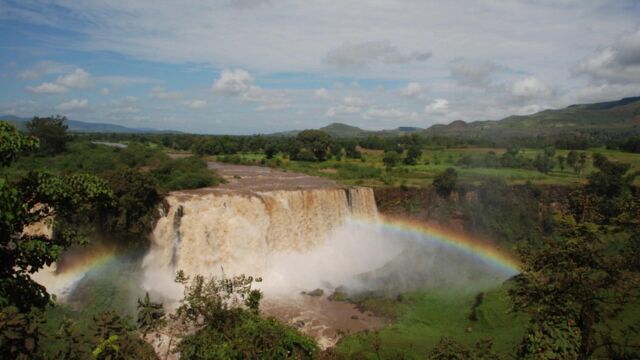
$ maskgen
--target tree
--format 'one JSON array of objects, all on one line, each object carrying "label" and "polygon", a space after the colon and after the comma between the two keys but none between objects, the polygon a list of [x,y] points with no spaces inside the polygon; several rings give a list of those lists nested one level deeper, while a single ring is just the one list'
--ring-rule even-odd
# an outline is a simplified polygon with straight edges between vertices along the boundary
[{"label": "tree", "polygon": [[29,134],[39,139],[40,141],[39,153],[48,155],[61,153],[66,150],[66,145],[70,139],[70,137],[67,132],[68,127],[65,123],[67,117],[59,116],[52,116],[43,118],[35,117],[26,124]]},{"label": "tree", "polygon": [[156,303],[151,301],[147,291],[143,300],[138,299],[137,327],[142,333],[144,338],[147,333],[155,330],[163,324],[163,319],[165,314],[162,303]]},{"label": "tree", "polygon": [[155,216],[155,208],[162,199],[156,188],[154,179],[148,174],[142,173],[132,169],[124,169],[126,170],[105,173],[103,176],[108,182],[110,188],[114,195],[117,206],[112,207],[108,213],[105,225],[110,232],[144,235],[150,232]]},{"label": "tree", "polygon": [[558,162],[558,164],[560,168],[561,172],[563,172],[565,168],[566,157],[562,156],[563,155],[558,155],[556,158]]},{"label": "tree", "polygon": [[300,143],[302,148],[305,148],[312,152],[317,160],[318,161],[322,161],[326,160],[328,154],[329,148],[331,141],[330,135],[323,131],[319,130],[304,130],[297,135],[296,140]]},{"label": "tree", "polygon": [[493,342],[489,339],[484,339],[477,342],[472,346],[464,345],[449,337],[442,337],[427,356],[427,359],[432,360],[488,360],[499,359],[502,357],[492,350]]},{"label": "tree", "polygon": [[566,161],[568,166],[572,168],[575,173],[579,175],[583,171],[586,166],[587,156],[585,153],[579,153],[572,150],[567,155]]},{"label": "tree", "polygon": [[443,172],[437,175],[434,179],[432,183],[438,194],[443,197],[449,197],[451,193],[455,190],[457,183],[457,172],[452,168],[448,168]]},{"label": "tree", "polygon": [[400,156],[398,152],[394,151],[385,151],[383,157],[383,162],[388,172],[389,171],[400,161]]},{"label": "tree", "polygon": [[266,146],[264,152],[267,159],[272,159],[277,153],[278,152],[276,146],[272,144],[270,144]]},{"label": "tree", "polygon": [[548,155],[546,150],[544,154],[538,154],[532,164],[539,171],[545,174],[549,173],[553,168],[555,164],[552,157]]},{"label": "tree", "polygon": [[[33,315],[36,309],[40,309],[51,303],[51,298],[44,287],[33,280],[30,275],[55,261],[61,253],[72,244],[82,242],[76,225],[90,222],[103,208],[113,205],[113,197],[105,181],[90,175],[72,175],[60,177],[45,173],[32,172],[26,177],[15,182],[0,177],[0,319],[13,319],[4,325],[19,326],[26,335],[23,352],[35,352],[37,347],[38,329],[38,317]],[[0,121],[0,158],[3,166],[7,166],[22,152],[34,149],[38,142],[22,135],[11,125]],[[0,330],[0,353],[11,354],[16,347],[13,343],[16,333],[12,330],[8,332]],[[26,231],[27,226],[46,221],[51,229],[51,235]]]},{"label": "tree", "polygon": [[422,155],[422,150],[420,146],[420,145],[415,144],[410,146],[407,151],[406,157],[404,159],[404,163],[408,165],[416,165],[418,161]]},{"label": "tree", "polygon": [[[538,336],[533,343],[544,344],[555,344],[548,337],[555,333],[548,328],[559,330],[558,340],[564,341],[563,352],[576,353],[578,359],[588,359],[601,344],[596,335],[598,331],[606,331],[606,323],[617,315],[626,304],[635,301],[636,288],[638,284],[638,277],[629,266],[630,259],[626,259],[622,251],[613,252],[609,245],[591,232],[587,226],[575,226],[565,223],[565,229],[569,229],[562,240],[546,239],[540,249],[521,248],[522,273],[515,278],[516,286],[510,292],[516,310],[530,313],[532,321],[528,336]],[[534,351],[524,340],[523,351]],[[566,348],[566,345],[574,343],[573,347]],[[554,349],[542,349],[549,352]]]},{"label": "tree", "polygon": [[185,295],[176,313],[176,317],[184,326],[197,330],[189,335],[184,335],[177,348],[181,359],[313,359],[319,350],[314,340],[283,324],[271,317],[263,318],[258,314],[261,292],[251,288],[255,279],[243,275],[230,278],[213,278],[207,279],[201,276],[195,276],[191,282],[182,272],[178,272],[176,281],[185,285]]}]

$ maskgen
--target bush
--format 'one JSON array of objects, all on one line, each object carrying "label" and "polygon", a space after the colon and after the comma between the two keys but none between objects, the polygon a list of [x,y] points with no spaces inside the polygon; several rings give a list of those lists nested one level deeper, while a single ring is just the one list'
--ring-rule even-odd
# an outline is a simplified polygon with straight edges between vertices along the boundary
[{"label": "bush", "polygon": [[207,164],[204,160],[196,157],[188,157],[186,158],[172,160],[151,171],[151,175],[155,178],[159,189],[163,192],[184,189],[191,189],[212,186],[223,182],[222,178],[218,177],[216,173],[212,170],[208,169]]},{"label": "bush", "polygon": [[449,197],[451,193],[455,190],[457,182],[457,172],[452,168],[448,168],[443,172],[439,174],[435,177],[433,181],[433,185],[440,196],[445,197]]}]

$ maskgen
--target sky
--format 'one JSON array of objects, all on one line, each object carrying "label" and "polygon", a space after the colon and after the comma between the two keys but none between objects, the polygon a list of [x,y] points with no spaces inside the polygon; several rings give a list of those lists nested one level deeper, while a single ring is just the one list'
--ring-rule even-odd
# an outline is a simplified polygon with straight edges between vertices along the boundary
[{"label": "sky", "polygon": [[640,95],[640,1],[636,0],[275,0],[156,0],[152,1],[110,0],[0,0],[0,114],[28,117],[59,114],[75,120],[110,123],[138,128],[169,129],[195,133],[236,134],[270,133],[284,130],[316,128],[338,121],[368,129],[391,129],[400,126],[427,127],[456,120],[468,121],[498,119],[515,114],[529,114],[545,109]]}]

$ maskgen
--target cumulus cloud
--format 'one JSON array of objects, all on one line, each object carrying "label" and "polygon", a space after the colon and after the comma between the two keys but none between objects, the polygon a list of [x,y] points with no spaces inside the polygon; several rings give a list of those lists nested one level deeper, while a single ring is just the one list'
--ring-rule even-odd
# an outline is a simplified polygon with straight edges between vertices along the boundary
[{"label": "cumulus cloud", "polygon": [[424,97],[425,90],[423,86],[420,84],[416,82],[409,82],[405,87],[400,90],[400,95],[407,98],[413,98],[420,99]]},{"label": "cumulus cloud", "polygon": [[221,73],[219,78],[215,80],[212,87],[214,92],[227,96],[234,96],[245,102],[258,104],[257,111],[278,110],[282,110],[291,107],[291,99],[286,96],[284,91],[268,89],[264,89],[259,86],[254,85],[255,79],[248,71],[241,69],[230,70],[226,69]]},{"label": "cumulus cloud", "polygon": [[35,65],[19,73],[18,77],[23,80],[37,80],[47,75],[54,74],[58,74],[70,71],[74,68],[72,67],[74,66],[66,64],[53,61],[41,61]]},{"label": "cumulus cloud", "polygon": [[551,95],[551,89],[545,84],[534,76],[530,76],[512,84],[511,88],[511,92],[513,96],[526,98],[533,97],[542,97]]},{"label": "cumulus cloud", "polygon": [[430,114],[441,113],[445,113],[449,111],[449,101],[446,99],[439,98],[437,99],[436,99],[432,102],[430,104],[426,105],[424,110],[425,112]]},{"label": "cumulus cloud", "polygon": [[76,68],[75,70],[62,75],[58,76],[55,82],[46,82],[34,87],[27,87],[27,90],[34,93],[45,94],[59,94],[64,93],[72,89],[83,89],[92,86],[93,80],[88,72],[80,68]]},{"label": "cumulus cloud", "polygon": [[194,109],[198,109],[203,108],[207,106],[207,102],[205,100],[201,100],[197,99],[195,100],[191,100],[183,102],[184,104],[190,108]]},{"label": "cumulus cloud", "polygon": [[611,45],[596,52],[585,58],[577,65],[576,72],[580,74],[584,74],[594,79],[614,83],[625,83],[640,82],[640,29],[635,32],[628,34],[620,38]]},{"label": "cumulus cloud", "polygon": [[495,64],[489,63],[476,63],[463,59],[454,60],[451,70],[451,74],[459,84],[472,87],[487,87],[491,82],[491,77],[498,68]]},{"label": "cumulus cloud", "polygon": [[397,64],[404,64],[414,62],[422,62],[428,60],[431,56],[430,52],[422,51],[424,52],[416,51],[409,54],[403,54],[394,46],[388,41],[383,40],[379,41],[373,41],[358,43],[345,43],[329,51],[325,59],[325,63],[338,68],[360,68],[372,63]]},{"label": "cumulus cloud", "polygon": [[182,93],[181,93],[177,91],[167,91],[164,87],[158,86],[156,86],[151,89],[148,95],[151,97],[160,99],[169,100],[175,100],[180,99],[183,97]]},{"label": "cumulus cloud", "polygon": [[214,92],[226,95],[239,95],[248,92],[253,85],[255,79],[248,71],[241,69],[229,70],[225,68],[217,80],[215,80],[212,87]]},{"label": "cumulus cloud", "polygon": [[328,90],[325,88],[320,88],[316,90],[315,89],[314,96],[315,98],[320,99],[329,99],[330,97]]},{"label": "cumulus cloud", "polygon": [[91,86],[93,82],[90,74],[84,70],[80,68],[76,68],[75,70],[66,74],[60,76],[56,79],[56,83],[62,86],[66,87],[70,89],[79,89],[86,88]]},{"label": "cumulus cloud", "polygon": [[80,109],[85,108],[88,104],[88,100],[86,99],[73,99],[71,100],[60,104],[56,107],[58,110],[67,111],[71,111]]},{"label": "cumulus cloud", "polygon": [[46,82],[34,87],[27,87],[28,91],[39,94],[60,94],[65,93],[69,90],[67,87],[54,83]]}]

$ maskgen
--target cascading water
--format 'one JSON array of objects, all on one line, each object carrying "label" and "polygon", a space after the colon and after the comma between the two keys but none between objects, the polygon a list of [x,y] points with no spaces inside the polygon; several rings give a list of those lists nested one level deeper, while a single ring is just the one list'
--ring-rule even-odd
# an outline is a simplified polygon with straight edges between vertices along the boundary
[{"label": "cascading water", "polygon": [[282,266],[283,256],[293,253],[302,254],[313,249],[321,248],[353,217],[374,219],[378,214],[372,189],[359,187],[341,188],[335,188],[246,192],[174,193],[166,198],[168,209],[158,222],[152,234],[152,248],[142,263],[149,291],[158,291],[167,298],[179,297],[181,292],[173,293],[179,288],[166,285],[177,270],[182,270],[188,275],[198,274],[207,275],[218,274],[223,270],[227,276],[240,273],[266,277],[265,282],[269,283],[268,275],[271,270]]}]

